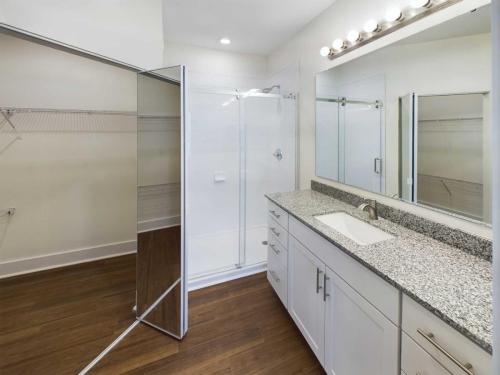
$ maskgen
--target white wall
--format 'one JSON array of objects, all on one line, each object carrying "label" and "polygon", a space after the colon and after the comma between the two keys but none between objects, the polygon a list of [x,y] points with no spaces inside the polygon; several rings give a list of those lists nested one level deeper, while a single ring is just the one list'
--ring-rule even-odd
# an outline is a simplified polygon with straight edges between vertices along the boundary
[{"label": "white wall", "polygon": [[162,0],[42,0],[1,0],[0,5],[0,22],[95,53],[146,69],[160,68],[162,64],[163,54],[163,35]]},{"label": "white wall", "polygon": [[163,62],[164,66],[186,65],[188,70],[189,78],[189,85],[199,87],[213,87],[233,89],[248,89],[256,87],[262,87],[267,76],[267,60],[264,56],[248,54],[228,52],[166,41]]},{"label": "white wall", "polygon": [[[0,133],[0,209],[14,206],[17,210],[13,218],[0,217],[0,275],[18,272],[28,269],[43,267],[134,250],[136,233],[136,115],[42,114],[38,113],[24,114],[17,113],[11,119],[17,126],[22,138],[6,147],[10,136],[4,127]],[[2,55],[0,62],[0,106],[39,108],[129,111],[136,111],[136,73],[0,33],[0,48]]]},{"label": "white wall", "polygon": [[[386,45],[387,41],[396,41],[432,25],[435,21],[447,19],[451,14],[465,13],[467,8],[477,6],[482,1],[465,0],[458,4],[436,13],[422,20],[389,35],[333,61],[323,58],[319,54],[319,49],[324,45],[328,45],[334,38],[344,36],[347,31],[353,28],[360,29],[365,21],[371,18],[382,19],[386,8],[392,2],[388,0],[360,0],[356,1],[342,0],[337,0],[332,6],[318,17],[279,50],[269,57],[269,68],[271,72],[279,70],[293,62],[298,62],[300,66],[300,83],[299,118],[301,142],[300,149],[300,184],[302,188],[308,188],[311,179],[316,177],[314,172],[315,138],[315,74]],[[380,201],[470,232],[474,232],[487,238],[491,238],[491,229],[449,216],[353,188],[346,187],[327,180],[317,179],[327,184],[339,186],[365,196],[372,196]],[[408,3],[402,0],[399,4]]]}]

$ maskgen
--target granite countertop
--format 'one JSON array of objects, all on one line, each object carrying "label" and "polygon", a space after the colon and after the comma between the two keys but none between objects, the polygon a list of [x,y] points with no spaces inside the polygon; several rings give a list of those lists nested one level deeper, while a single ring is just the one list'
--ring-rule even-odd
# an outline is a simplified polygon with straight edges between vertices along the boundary
[{"label": "granite countertop", "polygon": [[[353,206],[318,192],[310,190],[304,190],[285,193],[267,194],[268,198],[300,221],[383,278],[490,353],[492,352],[492,334],[493,328],[492,305],[492,264],[485,260],[384,219],[368,220],[368,214]],[[362,246],[339,233],[314,218],[315,215],[334,212],[343,211],[367,222],[395,236],[395,238],[370,245]]]}]

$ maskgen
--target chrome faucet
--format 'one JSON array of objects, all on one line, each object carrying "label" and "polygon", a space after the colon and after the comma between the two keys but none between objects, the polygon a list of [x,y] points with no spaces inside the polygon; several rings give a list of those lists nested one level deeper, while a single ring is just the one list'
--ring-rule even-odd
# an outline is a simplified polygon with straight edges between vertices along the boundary
[{"label": "chrome faucet", "polygon": [[364,204],[363,202],[358,208],[369,213],[369,219],[372,220],[377,220],[378,218],[377,204],[376,200],[372,199],[366,199]]}]

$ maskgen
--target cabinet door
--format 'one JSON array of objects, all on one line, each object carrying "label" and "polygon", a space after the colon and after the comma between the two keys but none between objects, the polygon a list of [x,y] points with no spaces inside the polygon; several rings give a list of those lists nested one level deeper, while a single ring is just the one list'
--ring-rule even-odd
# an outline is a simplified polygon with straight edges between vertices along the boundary
[{"label": "cabinet door", "polygon": [[290,235],[289,242],[289,273],[289,285],[288,306],[289,312],[295,322],[313,351],[321,363],[323,363],[324,353],[324,317],[323,284],[325,268],[324,264],[310,252],[305,248],[294,238]]},{"label": "cabinet door", "polygon": [[328,374],[333,375],[398,375],[398,330],[396,326],[336,274],[326,267],[326,281],[325,286],[326,290],[325,329],[325,357],[324,366]]}]

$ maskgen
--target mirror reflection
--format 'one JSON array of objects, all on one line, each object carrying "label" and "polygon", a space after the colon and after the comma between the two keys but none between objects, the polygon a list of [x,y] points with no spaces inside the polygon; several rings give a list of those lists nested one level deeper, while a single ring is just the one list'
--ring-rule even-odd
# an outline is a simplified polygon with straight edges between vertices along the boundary
[{"label": "mirror reflection", "polygon": [[491,223],[491,164],[489,159],[491,55],[490,9],[488,5],[452,19],[388,46],[320,73],[316,76],[316,175],[360,188],[487,223]]},{"label": "mirror reflection", "polygon": [[183,338],[186,328],[182,318],[185,312],[183,258],[184,254],[182,208],[183,202],[182,191],[183,187],[182,168],[183,157],[182,148],[183,116],[182,112],[183,78],[182,67],[178,66],[153,71],[137,73],[138,123],[137,147],[138,177],[138,227],[136,315],[139,320],[177,338]]}]

